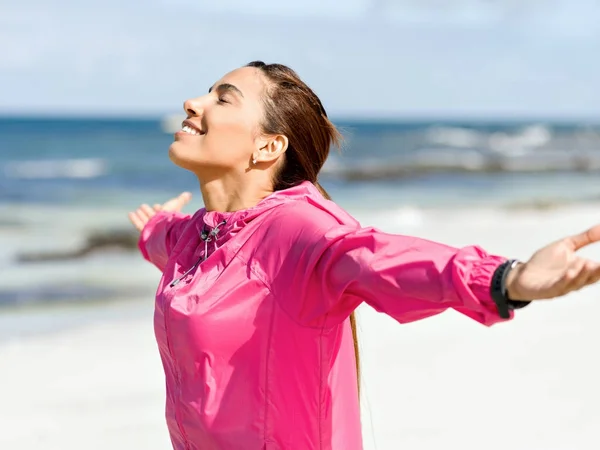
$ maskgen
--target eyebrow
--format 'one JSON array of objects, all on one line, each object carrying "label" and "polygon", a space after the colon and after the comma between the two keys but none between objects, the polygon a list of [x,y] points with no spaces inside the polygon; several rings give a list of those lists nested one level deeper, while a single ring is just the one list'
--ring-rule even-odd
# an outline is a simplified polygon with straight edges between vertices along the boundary
[{"label": "eyebrow", "polygon": [[214,86],[210,88],[209,88],[208,92],[211,93],[215,88],[219,94],[227,93],[228,92],[232,92],[238,95],[243,98],[244,98],[244,96],[240,89],[238,88],[234,85],[227,83],[222,83],[215,87]]}]

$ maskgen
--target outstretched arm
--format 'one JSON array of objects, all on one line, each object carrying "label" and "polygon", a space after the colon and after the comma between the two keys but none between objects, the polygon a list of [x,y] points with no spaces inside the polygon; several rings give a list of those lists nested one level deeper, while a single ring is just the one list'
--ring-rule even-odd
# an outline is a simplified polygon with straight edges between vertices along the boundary
[{"label": "outstretched arm", "polygon": [[141,205],[137,210],[129,213],[129,220],[140,233],[139,248],[145,259],[153,263],[159,270],[163,271],[171,251],[189,220],[190,216],[179,212],[191,199],[191,193],[185,192],[163,204],[156,204],[152,207],[146,204]]},{"label": "outstretched arm", "polygon": [[[332,326],[344,320],[364,301],[378,311],[389,315],[401,323],[407,323],[435,315],[452,308],[479,322],[489,326],[502,320],[490,293],[491,280],[497,267],[507,259],[489,254],[477,246],[458,248],[415,237],[385,233],[377,229],[334,226],[319,236],[313,235],[313,241],[304,233],[299,236],[299,241],[305,241],[297,246],[301,254],[285,258],[295,276],[291,285],[300,290],[305,303],[296,311],[290,313],[309,326]],[[277,287],[283,295],[285,286],[282,282]],[[294,258],[297,269],[293,269]]]},{"label": "outstretched arm", "polygon": [[[300,321],[310,326],[332,326],[346,319],[362,301],[404,323],[422,319],[452,308],[487,326],[513,317],[512,311],[503,319],[491,294],[492,278],[506,258],[489,254],[477,246],[457,248],[419,238],[385,233],[373,228],[360,228],[348,226],[334,226],[324,230],[313,226],[298,233],[294,238],[296,243],[284,260],[287,269],[281,273],[294,273],[291,283],[282,277],[274,283],[274,288],[284,300],[289,289],[298,289],[305,303],[298,305],[282,302],[282,306]],[[504,281],[510,299],[526,301],[557,297],[597,281],[600,277],[600,264],[576,256],[575,251],[585,245],[600,240],[600,225],[579,235],[560,240],[535,253],[530,260],[517,266]]]}]

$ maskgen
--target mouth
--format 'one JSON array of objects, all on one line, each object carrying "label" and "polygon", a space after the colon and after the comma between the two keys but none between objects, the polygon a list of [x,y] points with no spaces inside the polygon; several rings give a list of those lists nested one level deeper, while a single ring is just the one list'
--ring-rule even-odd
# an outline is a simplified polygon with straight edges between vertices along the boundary
[{"label": "mouth", "polygon": [[192,135],[204,135],[206,131],[204,131],[189,120],[185,120],[182,124],[181,132]]}]

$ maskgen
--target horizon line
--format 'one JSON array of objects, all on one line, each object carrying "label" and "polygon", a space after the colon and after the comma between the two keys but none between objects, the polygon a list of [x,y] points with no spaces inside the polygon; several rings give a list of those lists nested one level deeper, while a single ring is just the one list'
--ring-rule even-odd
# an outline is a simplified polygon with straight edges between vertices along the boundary
[{"label": "horizon line", "polygon": [[[567,116],[551,115],[544,116],[531,114],[527,115],[521,114],[449,114],[404,114],[366,114],[330,115],[331,122],[354,123],[381,123],[379,124],[436,122],[455,123],[459,122],[482,123],[528,123],[577,124],[583,123],[600,125],[600,116],[577,116],[571,115]],[[21,112],[0,112],[0,120],[18,120],[75,121],[165,121],[185,114],[131,113],[79,112],[42,113],[32,114]]]}]

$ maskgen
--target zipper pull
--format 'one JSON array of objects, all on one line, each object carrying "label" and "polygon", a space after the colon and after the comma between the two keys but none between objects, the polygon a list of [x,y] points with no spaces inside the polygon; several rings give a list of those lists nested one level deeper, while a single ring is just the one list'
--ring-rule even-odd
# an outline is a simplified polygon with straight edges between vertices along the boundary
[{"label": "zipper pull", "polygon": [[171,282],[169,286],[172,287],[176,286],[179,282],[191,272],[203,261],[207,259],[208,255],[208,242],[211,242],[214,237],[215,241],[220,230],[220,226],[226,225],[224,224],[228,223],[224,220],[209,232],[204,227],[201,233],[201,240],[204,241],[204,255],[200,257],[192,267],[179,277]]},{"label": "zipper pull", "polygon": [[201,256],[190,269],[189,269],[183,274],[179,277],[173,281],[171,283],[169,286],[172,287],[176,286],[179,282],[197,267],[202,260],[204,258]]}]

